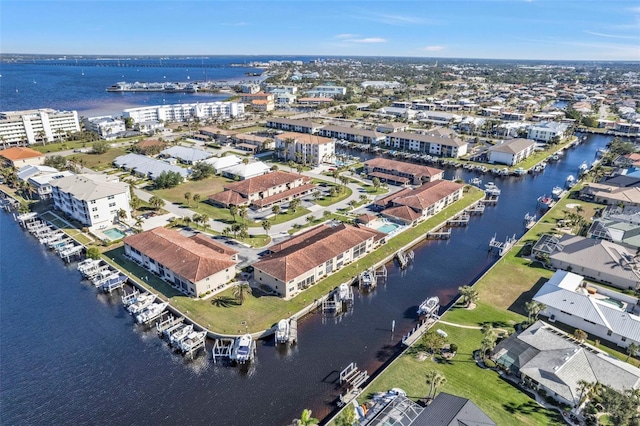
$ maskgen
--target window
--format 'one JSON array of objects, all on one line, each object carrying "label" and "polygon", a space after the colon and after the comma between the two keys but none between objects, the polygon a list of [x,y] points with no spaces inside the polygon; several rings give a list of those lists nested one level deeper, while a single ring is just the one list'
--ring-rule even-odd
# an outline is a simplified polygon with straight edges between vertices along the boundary
[{"label": "window", "polygon": [[621,340],[621,341],[626,342],[626,337],[622,337]]},{"label": "window", "polygon": [[611,336],[612,334],[612,330],[608,330],[607,332],[607,336]]},{"label": "window", "polygon": [[112,207],[116,206],[116,204],[114,201],[113,203],[109,203],[108,207]]},{"label": "window", "polygon": [[108,200],[112,200],[116,197],[113,195],[111,195],[107,197]]}]

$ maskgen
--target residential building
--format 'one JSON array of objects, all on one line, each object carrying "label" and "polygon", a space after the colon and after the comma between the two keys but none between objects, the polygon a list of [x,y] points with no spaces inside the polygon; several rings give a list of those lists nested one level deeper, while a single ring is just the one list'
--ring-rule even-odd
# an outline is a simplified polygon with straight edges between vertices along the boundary
[{"label": "residential building", "polygon": [[638,389],[640,385],[640,369],[611,356],[595,347],[583,343],[579,344],[575,339],[558,329],[541,321],[538,321],[518,334],[514,334],[497,345],[493,352],[492,359],[501,367],[518,377],[528,387],[545,391],[547,395],[571,407],[579,407],[583,393],[580,389],[580,382],[599,383],[619,391]]},{"label": "residential building", "polygon": [[269,247],[270,253],[254,264],[254,279],[260,284],[268,286],[280,296],[286,299],[290,299],[322,279],[373,250],[384,241],[386,234],[366,227],[362,228],[342,223],[337,225],[321,225],[273,246]]},{"label": "residential building", "polygon": [[236,135],[237,131],[227,130],[222,129],[215,127],[204,127],[199,129],[199,133],[205,137],[205,140],[211,139],[215,140],[218,144],[225,144],[229,143],[232,138]]},{"label": "residential building", "polygon": [[389,122],[391,123],[384,123],[380,124],[376,127],[376,131],[387,134],[388,133],[405,132],[409,129],[409,124],[403,123]]},{"label": "residential building", "polygon": [[333,103],[335,101],[331,98],[327,97],[299,97],[301,98],[297,98],[297,103],[300,105],[308,105],[313,106],[328,105]]},{"label": "residential building", "polygon": [[308,97],[321,98],[333,98],[337,96],[345,96],[347,91],[346,87],[341,86],[325,85],[315,86],[313,89],[307,91],[306,93]]},{"label": "residential building", "polygon": [[183,164],[195,164],[208,158],[212,157],[214,155],[209,152],[194,148],[176,145],[168,148],[164,149],[160,154],[166,157],[176,158],[180,160]]},{"label": "residential building", "polygon": [[406,151],[414,151],[442,157],[460,157],[466,154],[468,149],[468,143],[457,137],[443,137],[430,134],[421,134],[405,132],[388,133],[385,140],[385,144],[390,147]]},{"label": "residential building", "polygon": [[56,209],[60,210],[70,217],[78,221],[90,229],[104,229],[121,219],[120,211],[124,211],[125,215],[122,219],[127,219],[131,217],[129,185],[109,176],[100,174],[79,174],[60,178],[51,182],[54,203]]},{"label": "residential building", "polygon": [[275,104],[280,106],[285,105],[291,105],[297,102],[297,95],[289,93],[276,93],[274,94],[275,98]]},{"label": "residential building", "polygon": [[303,133],[316,134],[322,126],[321,124],[313,122],[309,120],[298,120],[283,118],[271,117],[266,119],[266,126],[270,128],[286,131],[291,131]]},{"label": "residential building", "polygon": [[371,179],[375,177],[384,182],[403,185],[407,184],[416,185],[420,185],[424,183],[442,179],[443,174],[443,170],[421,165],[378,157],[367,161],[364,164],[366,173]]},{"label": "residential building", "polygon": [[568,270],[579,274],[589,279],[621,289],[637,289],[640,284],[640,268],[633,254],[621,245],[604,240],[599,240],[566,234],[559,239],[545,233],[532,248],[534,254],[544,254],[548,256],[552,267],[556,269]]},{"label": "residential building", "polygon": [[385,135],[376,131],[364,129],[332,125],[328,125],[318,129],[318,135],[339,140],[345,140],[351,142],[377,145],[385,140]]},{"label": "residential building", "polygon": [[214,204],[226,207],[233,205],[239,206],[244,205],[259,209],[269,208],[277,204],[291,201],[292,198],[303,196],[315,190],[316,186],[311,181],[311,179],[303,175],[281,171],[276,171],[241,181],[227,184],[222,192],[214,194],[209,197],[209,201]]},{"label": "residential building", "polygon": [[624,246],[628,248],[633,252],[637,252],[640,248],[640,208],[636,207],[626,207],[622,209],[616,206],[608,206],[602,213],[600,218],[595,219],[587,234],[587,237],[607,240]]},{"label": "residential building", "polygon": [[561,123],[550,121],[545,122],[541,122],[537,123],[530,127],[527,138],[533,140],[547,143],[556,136],[561,139],[565,137],[569,127],[566,123]]},{"label": "residential building", "polygon": [[603,204],[619,206],[640,206],[640,186],[623,187],[611,185],[604,183],[587,183],[584,188],[580,191],[580,197],[585,200]]},{"label": "residential building", "polygon": [[52,183],[56,180],[65,177],[72,176],[75,174],[67,170],[57,171],[53,173],[44,173],[29,177],[28,181],[31,186],[35,191],[39,199],[44,200],[49,199],[53,197],[53,192]]},{"label": "residential building", "polygon": [[204,162],[213,166],[217,174],[221,174],[222,170],[234,166],[241,164],[243,162],[241,158],[235,155],[226,155],[228,156],[216,157],[212,157],[204,160]]},{"label": "residential building", "polygon": [[256,161],[245,164],[242,162],[236,165],[230,166],[220,170],[221,175],[234,180],[244,180],[249,179],[267,174],[271,172],[271,167],[268,165],[260,161]]},{"label": "residential building", "polygon": [[236,275],[237,251],[215,241],[211,238],[202,234],[197,234],[191,237],[187,237],[175,230],[160,227],[126,237],[123,241],[126,255],[153,273],[157,275],[176,289],[190,296],[197,297],[211,293],[215,294],[229,288]]},{"label": "residential building", "polygon": [[268,84],[265,87],[265,92],[269,93],[273,93],[274,95],[281,94],[289,94],[294,95],[296,94],[298,90],[297,86],[280,85],[276,85]]},{"label": "residential building", "polygon": [[78,132],[81,130],[77,111],[58,111],[53,109],[45,108],[44,109],[0,112],[0,140],[5,144],[12,145],[42,143],[49,143],[54,141],[63,139],[67,134]]},{"label": "residential building", "polygon": [[274,101],[274,95],[271,93],[265,93],[261,92],[255,93],[247,93],[249,92],[241,94],[240,102],[251,104],[253,101],[258,100],[265,101],[273,103]]},{"label": "residential building", "polygon": [[275,143],[273,139],[262,136],[253,135],[251,134],[239,133],[234,136],[235,146],[243,150],[253,152],[259,152],[264,151],[271,150],[275,149]]},{"label": "residential building", "polygon": [[459,122],[463,119],[461,115],[446,112],[434,111],[423,111],[418,113],[416,118],[421,121],[441,125],[447,125]]},{"label": "residential building", "polygon": [[512,166],[527,158],[534,153],[536,142],[530,139],[516,138],[518,139],[507,140],[490,147],[488,150],[488,162],[492,164],[498,163]]},{"label": "residential building", "polygon": [[165,161],[159,160],[138,154],[130,153],[115,158],[113,163],[116,167],[132,171],[138,175],[155,180],[164,172],[172,172],[180,174],[185,180],[189,178],[190,170]]},{"label": "residential building", "polygon": [[393,221],[407,225],[414,224],[434,215],[452,203],[462,198],[464,185],[445,180],[435,180],[437,181],[428,182],[414,189],[407,188],[376,201],[374,207],[382,210],[380,215]]},{"label": "residential building", "polygon": [[415,110],[408,108],[386,107],[382,107],[375,111],[379,114],[394,117],[399,117],[411,120],[416,117],[417,113]]},{"label": "residential building", "polygon": [[114,139],[121,133],[126,131],[124,120],[107,116],[102,116],[98,117],[85,118],[83,122],[86,130],[91,131],[98,134],[101,139],[109,140]]},{"label": "residential building", "polygon": [[279,158],[283,158],[287,160],[292,160],[296,162],[316,166],[323,163],[332,162],[335,158],[335,141],[332,139],[310,134],[289,132],[275,135],[275,149]]},{"label": "residential building", "polygon": [[123,112],[123,117],[132,119],[135,123],[151,121],[176,122],[185,122],[196,119],[218,118],[216,117],[227,118],[237,117],[244,115],[244,104],[233,102],[212,102],[208,103],[201,103],[162,105],[125,109]]},{"label": "residential building", "polygon": [[558,270],[538,291],[532,300],[544,304],[545,309],[540,313],[548,318],[550,322],[559,322],[582,330],[594,337],[614,343],[619,346],[626,347],[632,343],[640,346],[640,305],[638,299],[633,297],[585,282],[582,276],[563,270]]},{"label": "residential building", "polygon": [[442,392],[440,392],[409,426],[429,426],[433,425],[464,426],[496,426],[496,423],[469,399]]},{"label": "residential building", "polygon": [[45,159],[45,155],[33,149],[25,147],[12,147],[0,151],[0,157],[3,159],[4,163],[18,169],[27,165],[32,165],[34,166],[43,164]]}]

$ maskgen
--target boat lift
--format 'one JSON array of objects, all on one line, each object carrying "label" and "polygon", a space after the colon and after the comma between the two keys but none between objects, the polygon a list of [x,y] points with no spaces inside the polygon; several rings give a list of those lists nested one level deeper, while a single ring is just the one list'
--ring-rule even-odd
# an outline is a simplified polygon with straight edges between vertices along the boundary
[{"label": "boat lift", "polygon": [[125,294],[121,297],[122,302],[124,306],[128,306],[135,302],[140,293],[137,289],[134,289],[133,293]]},{"label": "boat lift", "polygon": [[405,250],[401,250],[397,252],[395,256],[399,263],[401,269],[405,269],[414,259],[415,255],[412,249],[407,252],[403,251]]},{"label": "boat lift", "polygon": [[496,239],[496,235],[494,235],[489,243],[489,251],[494,249],[498,249],[500,257],[504,256],[515,244],[517,240],[515,234],[511,237],[507,237],[504,242],[499,241]]},{"label": "boat lift", "polygon": [[184,321],[184,317],[174,317],[173,314],[169,313],[166,319],[161,319],[156,325],[156,329],[159,335],[163,335],[167,336],[171,334],[171,332],[175,330]]}]

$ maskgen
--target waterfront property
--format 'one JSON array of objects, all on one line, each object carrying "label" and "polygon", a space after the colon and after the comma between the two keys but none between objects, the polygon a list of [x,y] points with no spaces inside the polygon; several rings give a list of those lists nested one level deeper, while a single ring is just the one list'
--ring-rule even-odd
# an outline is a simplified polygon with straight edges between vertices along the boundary
[{"label": "waterfront property", "polygon": [[640,249],[640,209],[636,207],[627,207],[621,210],[619,207],[609,206],[602,213],[601,218],[595,219],[586,236],[593,238],[603,239],[617,243],[634,250]]},{"label": "waterfront property", "polygon": [[316,134],[322,125],[309,120],[299,120],[275,117],[271,117],[267,118],[266,125],[267,127],[279,130],[296,132],[303,133]]},{"label": "waterfront property", "polygon": [[194,164],[204,160],[208,158],[212,157],[212,154],[206,151],[194,148],[181,146],[173,146],[168,148],[161,151],[160,155],[167,157],[175,158],[179,159],[182,163],[187,164]]},{"label": "waterfront property", "polygon": [[544,390],[547,395],[571,407],[578,407],[581,403],[580,382],[599,383],[619,391],[640,389],[640,370],[589,345],[578,343],[564,332],[541,321],[538,321],[519,334],[515,334],[498,344],[493,352],[492,357],[497,364],[519,378],[528,386],[538,390]]},{"label": "waterfront property", "polygon": [[57,171],[49,173],[40,173],[36,175],[29,177],[28,181],[37,194],[38,198],[42,200],[52,198],[53,189],[51,183],[56,180],[65,177],[71,176],[74,174],[68,170],[64,170],[59,172]]},{"label": "waterfront property", "polygon": [[[99,174],[80,174],[60,178],[51,182],[52,191],[55,208],[60,210],[70,217],[78,221],[88,228],[97,229],[104,229],[120,219],[131,218],[130,195],[129,186],[115,178]],[[124,217],[119,216],[123,210]]]},{"label": "waterfront property", "polygon": [[572,235],[564,235],[559,239],[547,234],[540,238],[533,248],[533,253],[549,255],[551,266],[557,269],[569,270],[578,273],[591,280],[607,284],[620,289],[637,289],[640,282],[640,271],[637,264],[637,259],[624,246],[604,240],[598,240]]},{"label": "waterfront property", "polygon": [[551,139],[556,138],[562,139],[566,134],[569,128],[569,127],[566,123],[562,123],[551,121],[539,122],[529,128],[527,139],[548,143]]},{"label": "waterfront property", "polygon": [[283,298],[290,299],[322,279],[373,250],[385,241],[386,234],[372,229],[344,224],[332,225],[323,224],[285,241],[270,247],[270,253],[254,264],[254,278],[260,284],[267,285]]},{"label": "waterfront property", "polygon": [[417,185],[442,179],[443,174],[443,170],[421,165],[378,157],[367,161],[364,164],[365,170],[370,179],[376,177],[381,181],[403,185],[409,184]]},{"label": "waterfront property", "polygon": [[349,141],[350,142],[378,145],[385,140],[385,134],[377,131],[358,128],[354,128],[332,125],[327,125],[318,130],[318,135],[330,138]]},{"label": "waterfront property", "polygon": [[45,159],[45,155],[30,148],[24,147],[11,147],[11,148],[0,150],[0,154],[5,164],[16,168],[20,168],[29,165],[35,166],[42,165]]},{"label": "waterfront property", "polygon": [[640,186],[623,187],[611,185],[604,183],[589,183],[581,190],[580,195],[581,198],[586,200],[608,205],[640,206]]},{"label": "waterfront property", "polygon": [[157,275],[178,290],[188,295],[198,297],[208,292],[217,293],[227,288],[236,275],[237,252],[203,234],[197,234],[191,237],[187,237],[174,230],[159,227],[124,238],[124,246],[125,254],[136,262]]},{"label": "waterfront property", "polygon": [[309,164],[316,166],[326,162],[332,162],[335,158],[335,143],[333,139],[323,137],[310,134],[289,132],[275,135],[275,148],[278,153],[279,158],[283,158],[300,163]]},{"label": "waterfront property", "polygon": [[504,164],[512,166],[529,157],[534,151],[536,143],[535,141],[529,139],[517,138],[518,139],[509,140],[490,147],[488,151],[488,162],[493,164],[496,163]]},{"label": "waterfront property", "polygon": [[132,108],[123,110],[123,118],[130,118],[136,123],[153,121],[174,122],[185,122],[197,118],[203,120],[209,118],[219,117],[226,118],[238,117],[244,115],[244,104],[233,102],[210,102],[208,103],[198,103],[150,106],[136,108]]},{"label": "waterfront property", "polygon": [[8,111],[0,113],[0,137],[3,142],[10,145],[44,143],[50,143],[57,140],[61,140],[69,133],[79,132],[81,130],[77,111],[58,111],[48,108],[18,111]]},{"label": "waterfront property", "polygon": [[97,133],[101,139],[109,140],[114,139],[120,134],[126,131],[125,123],[124,120],[110,116],[101,116],[97,117],[91,117],[83,119],[83,124],[86,130]]},{"label": "waterfront property", "polygon": [[311,179],[303,175],[291,173],[283,171],[276,171],[237,182],[233,182],[224,186],[224,191],[210,196],[209,201],[214,204],[219,205],[226,208],[232,205],[239,206],[245,205],[258,209],[268,208],[276,204],[287,202],[296,197],[304,196],[314,190],[317,187],[311,181]]},{"label": "waterfront property", "polygon": [[391,148],[396,148],[405,151],[414,151],[442,157],[460,157],[467,154],[468,147],[468,143],[457,137],[440,136],[435,134],[421,134],[405,132],[395,132],[386,135],[385,144]]},{"label": "waterfront property", "polygon": [[406,225],[416,223],[436,214],[452,203],[462,198],[464,185],[449,181],[443,180],[436,180],[438,181],[429,182],[415,189],[406,188],[398,192],[382,198],[374,203],[374,207],[381,209],[381,216]]},{"label": "waterfront property", "polygon": [[640,344],[640,306],[637,298],[615,292],[584,282],[582,276],[559,269],[540,289],[532,299],[545,305],[545,310],[541,312],[552,322],[557,321],[572,327],[580,328],[595,337],[612,342],[621,347],[625,347],[632,343]]}]

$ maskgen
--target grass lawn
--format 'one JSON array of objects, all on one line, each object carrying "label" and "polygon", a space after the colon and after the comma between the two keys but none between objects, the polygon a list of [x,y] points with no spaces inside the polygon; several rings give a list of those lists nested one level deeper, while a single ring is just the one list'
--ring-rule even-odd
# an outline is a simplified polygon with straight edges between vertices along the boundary
[{"label": "grass lawn", "polygon": [[83,148],[92,146],[90,142],[80,141],[73,141],[69,142],[48,143],[45,145],[33,145],[29,147],[33,149],[44,154],[48,153],[52,153],[66,150]]},{"label": "grass lawn", "polygon": [[304,224],[293,228],[288,231],[289,234],[292,235],[296,233],[305,228],[312,227],[324,222],[331,220],[336,220],[342,222],[348,222],[352,219],[346,216],[332,213],[331,214],[318,216],[312,221],[308,221]]},{"label": "grass lawn", "polygon": [[122,155],[124,155],[128,152],[123,148],[112,148],[103,154],[93,154],[89,153],[75,154],[67,158],[77,163],[81,163],[84,166],[97,171],[104,170],[113,167],[113,163],[114,159]]},{"label": "grass lawn", "polygon": [[[380,186],[380,187],[376,189],[373,185],[365,184],[366,185],[361,185],[364,190],[365,190],[367,194],[372,195],[378,195],[385,194],[389,191],[388,187],[386,187]],[[360,181],[359,184],[361,184]]]},{"label": "grass lawn", "polygon": [[[437,326],[448,334],[448,342],[458,344],[458,353],[451,361],[441,362],[429,359],[421,361],[416,358],[415,351],[409,350],[399,358],[380,376],[374,380],[359,399],[360,403],[379,391],[386,391],[394,387],[398,387],[406,391],[408,396],[413,399],[420,399],[427,395],[428,389],[424,375],[431,370],[437,370],[446,377],[446,384],[439,390],[470,399],[499,425],[564,425],[560,413],[542,408],[530,397],[503,379],[494,371],[478,367],[473,358],[473,352],[481,346],[482,335],[480,331],[453,327],[440,324]],[[445,316],[446,321],[451,319]]]}]

